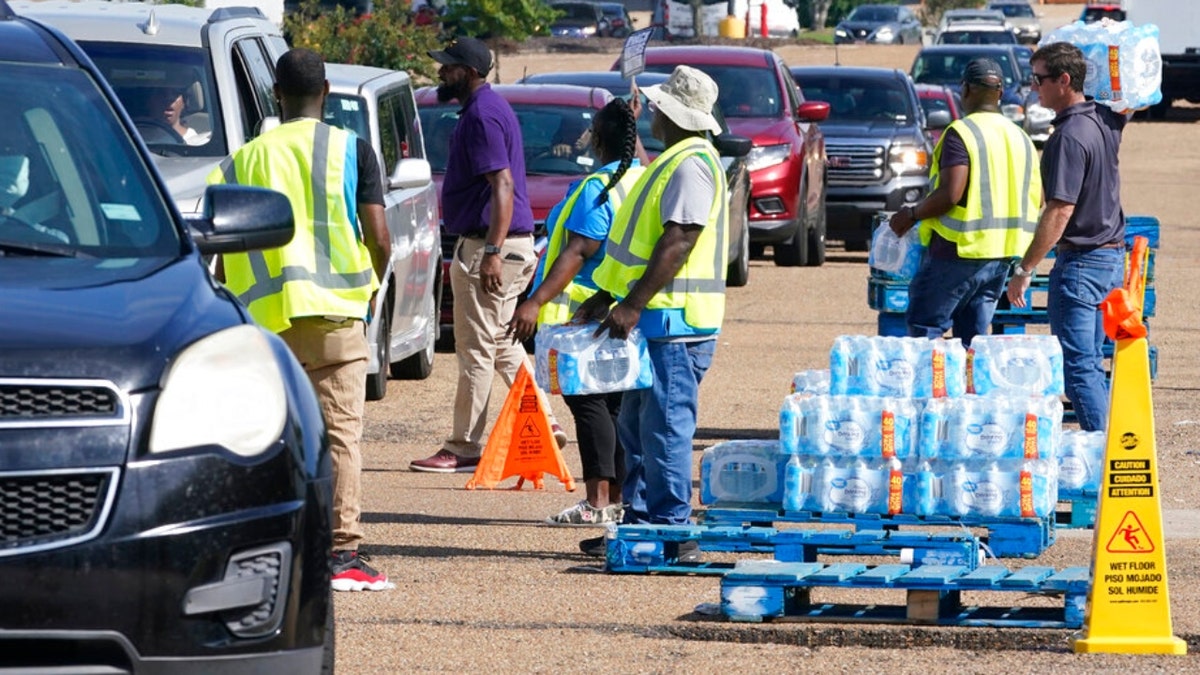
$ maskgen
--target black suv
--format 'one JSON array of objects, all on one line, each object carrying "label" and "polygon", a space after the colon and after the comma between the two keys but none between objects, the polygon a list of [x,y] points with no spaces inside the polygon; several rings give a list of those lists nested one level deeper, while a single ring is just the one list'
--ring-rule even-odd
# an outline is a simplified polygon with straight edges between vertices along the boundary
[{"label": "black suv", "polygon": [[91,60],[62,33],[17,16],[0,0],[0,240],[0,593],[0,672],[177,673],[317,672],[333,663],[330,573],[331,470],[325,430],[316,397],[301,366],[278,337],[253,324],[244,307],[210,275],[202,255],[281,246],[294,234],[287,197],[268,190],[235,186],[209,187],[204,215],[183,221],[133,124]]},{"label": "black suv", "polygon": [[827,238],[844,242],[847,250],[867,250],[871,235],[872,221],[877,211],[897,211],[901,206],[919,201],[928,191],[931,151],[925,132],[924,115],[913,83],[905,72],[893,69],[837,66],[819,67],[790,67],[790,71],[806,100],[829,102],[829,118],[821,123],[825,136],[827,191],[826,200]]}]

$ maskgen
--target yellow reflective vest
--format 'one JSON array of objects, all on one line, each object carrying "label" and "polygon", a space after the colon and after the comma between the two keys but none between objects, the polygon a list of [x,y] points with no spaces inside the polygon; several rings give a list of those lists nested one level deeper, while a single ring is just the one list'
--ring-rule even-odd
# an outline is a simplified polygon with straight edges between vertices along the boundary
[{"label": "yellow reflective vest", "polygon": [[380,286],[372,267],[371,258],[351,214],[355,196],[344,183],[348,162],[355,162],[357,146],[353,134],[308,118],[287,122],[249,142],[220,164],[208,177],[208,183],[226,183],[268,187],[284,193],[291,201],[296,228],[294,238],[282,248],[223,255],[225,284],[247,308],[256,322],[277,334],[289,328],[294,317],[314,316],[365,317],[372,293]]},{"label": "yellow reflective vest", "polygon": [[[963,142],[969,157],[969,174],[965,206],[956,204],[942,216],[921,221],[919,231],[921,242],[928,246],[934,232],[956,244],[959,257],[971,259],[996,259],[1022,256],[1032,241],[1042,201],[1042,185],[1035,147],[1027,134],[1000,113],[978,112],[953,122],[947,130],[955,130]],[[939,183],[939,165],[945,134],[934,151],[931,185],[935,189]]]},{"label": "yellow reflective vest", "polygon": [[652,297],[646,310],[682,309],[685,322],[694,329],[716,331],[722,325],[725,303],[725,282],[728,253],[728,207],[725,174],[718,154],[710,142],[700,137],[690,137],[668,148],[642,174],[616,213],[606,244],[605,258],[593,275],[593,282],[617,298],[624,298],[643,275],[656,245],[665,230],[661,218],[661,199],[670,177],[682,161],[696,155],[710,166],[716,187],[707,222],[687,260],[674,279]]},{"label": "yellow reflective vest", "polygon": [[[588,181],[598,181],[602,188],[608,184],[612,173],[600,171],[587,176],[567,197],[552,226],[538,282],[542,282],[562,250],[567,238],[565,224],[569,219]],[[568,322],[582,303],[596,292],[594,288],[572,281],[564,290],[539,310],[538,325],[554,325]],[[608,193],[608,199],[615,214],[646,168],[631,165]]]}]

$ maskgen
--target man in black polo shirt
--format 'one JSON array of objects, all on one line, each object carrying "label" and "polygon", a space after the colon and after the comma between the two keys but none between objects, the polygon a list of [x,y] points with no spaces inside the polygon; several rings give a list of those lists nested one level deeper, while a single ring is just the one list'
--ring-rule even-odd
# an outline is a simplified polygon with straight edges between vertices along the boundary
[{"label": "man in black polo shirt", "polygon": [[1125,221],[1119,197],[1118,149],[1127,117],[1085,98],[1083,88],[1087,62],[1076,46],[1059,42],[1041,47],[1031,58],[1034,79],[1042,104],[1056,111],[1055,131],[1044,147],[1041,168],[1046,204],[1032,243],[1014,271],[1007,294],[1014,307],[1022,307],[1034,267],[1055,247],[1057,257],[1049,279],[1048,310],[1051,330],[1062,344],[1065,388],[1083,431],[1106,429],[1109,399],[1101,352],[1104,336],[1098,304],[1123,281]]}]

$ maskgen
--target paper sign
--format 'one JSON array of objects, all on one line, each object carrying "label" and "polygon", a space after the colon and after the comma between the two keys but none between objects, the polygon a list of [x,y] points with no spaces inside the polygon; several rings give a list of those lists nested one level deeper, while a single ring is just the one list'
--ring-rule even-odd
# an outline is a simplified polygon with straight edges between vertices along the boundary
[{"label": "paper sign", "polygon": [[655,28],[645,28],[632,33],[627,37],[623,46],[621,57],[621,76],[626,79],[643,72],[645,68],[645,50]]}]

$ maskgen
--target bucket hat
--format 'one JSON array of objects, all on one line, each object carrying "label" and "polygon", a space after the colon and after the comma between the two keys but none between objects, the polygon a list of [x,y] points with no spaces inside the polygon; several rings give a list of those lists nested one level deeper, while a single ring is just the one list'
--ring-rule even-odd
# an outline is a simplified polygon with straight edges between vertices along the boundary
[{"label": "bucket hat", "polygon": [[667,80],[660,85],[654,85],[641,90],[649,100],[680,128],[691,131],[700,131],[707,130],[718,135],[721,131],[720,125],[711,112],[718,96],[718,86],[708,75],[694,68],[684,65],[679,65]]}]

